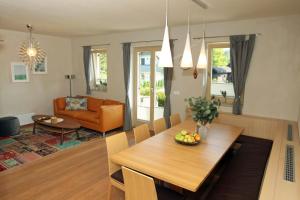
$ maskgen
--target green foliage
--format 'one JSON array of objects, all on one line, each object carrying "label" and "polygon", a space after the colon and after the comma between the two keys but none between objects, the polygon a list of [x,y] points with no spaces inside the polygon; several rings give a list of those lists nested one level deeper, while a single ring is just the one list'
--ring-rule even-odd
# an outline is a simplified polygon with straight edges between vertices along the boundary
[{"label": "green foliage", "polygon": [[207,124],[212,122],[214,118],[218,117],[219,114],[218,109],[220,105],[220,100],[214,100],[216,99],[208,100],[206,98],[198,97],[191,97],[185,100],[188,102],[188,105],[192,111],[193,115],[193,120],[197,122],[199,122],[203,125]]},{"label": "green foliage", "polygon": [[230,62],[230,58],[229,51],[224,49],[225,48],[213,48],[212,51],[212,66],[227,66]]},{"label": "green foliage", "polygon": [[160,91],[156,93],[156,96],[159,108],[160,107],[164,107],[165,101],[165,96],[164,92]]}]

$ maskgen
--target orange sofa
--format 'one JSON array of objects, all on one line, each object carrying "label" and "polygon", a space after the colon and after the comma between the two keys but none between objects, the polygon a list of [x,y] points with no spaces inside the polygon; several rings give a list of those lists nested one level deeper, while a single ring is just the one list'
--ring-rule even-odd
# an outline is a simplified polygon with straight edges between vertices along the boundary
[{"label": "orange sofa", "polygon": [[124,104],[118,101],[106,99],[99,99],[91,97],[86,96],[87,100],[87,110],[81,110],[75,111],[65,110],[66,104],[65,97],[62,97],[54,99],[54,115],[60,117],[66,117],[71,118],[79,122],[81,125],[83,127],[102,132],[104,137],[107,131],[123,126],[124,120]]}]

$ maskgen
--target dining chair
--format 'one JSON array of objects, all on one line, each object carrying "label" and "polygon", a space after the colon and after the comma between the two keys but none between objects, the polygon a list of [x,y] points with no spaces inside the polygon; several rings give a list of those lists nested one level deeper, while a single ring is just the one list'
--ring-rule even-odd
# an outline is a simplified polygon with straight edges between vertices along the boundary
[{"label": "dining chair", "polygon": [[161,186],[155,185],[153,178],[150,177],[130,169],[123,166],[122,167],[122,171],[124,176],[125,192],[125,200],[142,200],[140,199],[147,200],[182,200],[185,198],[180,194],[167,188]]},{"label": "dining chair", "polygon": [[172,114],[170,117],[170,119],[171,127],[172,127],[180,123],[181,123],[181,119],[179,113],[174,113],[176,114]]},{"label": "dining chair", "polygon": [[154,120],[153,125],[153,129],[155,134],[157,134],[167,129],[165,119],[163,118],[159,118],[161,119]]},{"label": "dining chair", "polygon": [[111,161],[111,156],[127,148],[128,148],[128,142],[127,137],[125,132],[123,132],[106,138],[107,153],[108,157],[109,176],[110,180],[109,197],[108,199],[110,199],[112,187],[113,186],[125,192],[123,175],[122,173],[121,166],[116,164]]},{"label": "dining chair", "polygon": [[135,142],[136,144],[142,141],[151,137],[148,124],[143,124],[134,128],[133,129],[134,136]]}]

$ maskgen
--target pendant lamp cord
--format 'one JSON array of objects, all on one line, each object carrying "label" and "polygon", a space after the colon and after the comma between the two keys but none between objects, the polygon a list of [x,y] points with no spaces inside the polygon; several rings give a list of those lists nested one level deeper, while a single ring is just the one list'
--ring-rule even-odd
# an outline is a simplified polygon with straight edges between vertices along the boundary
[{"label": "pendant lamp cord", "polygon": [[166,0],[166,27],[168,24],[168,0]]}]

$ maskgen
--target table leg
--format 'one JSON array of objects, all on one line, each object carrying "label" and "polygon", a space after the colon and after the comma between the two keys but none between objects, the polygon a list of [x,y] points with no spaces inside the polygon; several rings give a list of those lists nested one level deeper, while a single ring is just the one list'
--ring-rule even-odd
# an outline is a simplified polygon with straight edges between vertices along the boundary
[{"label": "table leg", "polygon": [[61,132],[60,143],[60,145],[63,145],[64,139],[64,130],[62,128]]},{"label": "table leg", "polygon": [[79,139],[79,133],[77,128],[76,130],[76,134],[78,141]]},{"label": "table leg", "polygon": [[36,122],[34,122],[33,127],[33,134],[36,134]]}]

